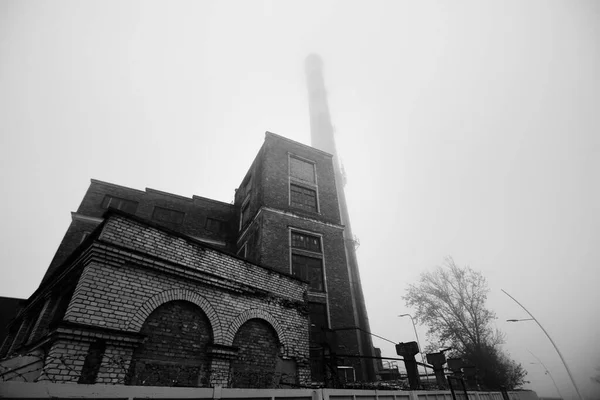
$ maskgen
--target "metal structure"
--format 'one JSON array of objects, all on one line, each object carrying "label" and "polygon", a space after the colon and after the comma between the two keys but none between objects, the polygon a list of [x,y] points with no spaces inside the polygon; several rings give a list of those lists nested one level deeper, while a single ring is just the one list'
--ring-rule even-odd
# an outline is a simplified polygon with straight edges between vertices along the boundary
[{"label": "metal structure", "polygon": [[[401,317],[408,316],[411,320],[415,334],[416,340],[419,347],[419,350],[423,364],[426,364],[425,361],[423,354],[423,349],[420,343],[417,332],[415,323],[413,317],[409,314],[402,314],[398,316]],[[429,376],[427,369],[428,368],[424,368],[427,379]]]},{"label": "metal structure", "polygon": [[[531,318],[531,320],[535,321],[550,341],[554,347],[560,358],[564,366],[575,389],[580,400],[583,400],[583,398],[567,364],[560,351],[555,343],[548,333],[535,317],[519,302],[513,297],[505,291],[501,289],[504,293],[514,301],[522,308],[524,309]],[[521,320],[512,320],[507,320],[507,322],[517,322]],[[529,320],[528,318],[523,320]]]}]

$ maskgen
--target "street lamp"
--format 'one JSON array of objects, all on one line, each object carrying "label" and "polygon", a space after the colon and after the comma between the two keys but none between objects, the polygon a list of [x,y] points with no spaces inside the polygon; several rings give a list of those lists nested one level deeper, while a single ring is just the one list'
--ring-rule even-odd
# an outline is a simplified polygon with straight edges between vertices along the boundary
[{"label": "street lamp", "polygon": [[422,347],[421,347],[416,328],[413,318],[410,314],[402,314],[398,317],[403,317],[408,316],[411,320],[419,348],[424,370],[427,377],[428,382],[429,381],[427,368],[425,366],[425,362],[424,360]]},{"label": "street lamp", "polygon": [[557,346],[552,339],[548,333],[535,317],[520,303],[517,300],[502,289],[502,291],[528,313],[531,318],[529,319],[524,319],[520,320],[516,319],[506,320],[509,322],[517,322],[527,320],[531,320],[535,321],[542,330],[553,345],[561,360],[575,389],[580,400],[584,400],[577,386],[569,368],[567,364]]},{"label": "street lamp", "polygon": [[516,322],[523,321],[534,320],[531,318],[527,318],[529,319],[508,319],[505,321],[510,322]]}]

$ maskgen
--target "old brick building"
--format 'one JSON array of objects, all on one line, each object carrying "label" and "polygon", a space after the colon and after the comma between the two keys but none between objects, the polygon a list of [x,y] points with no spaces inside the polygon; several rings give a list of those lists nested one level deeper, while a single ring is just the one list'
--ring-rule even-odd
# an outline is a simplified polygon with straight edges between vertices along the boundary
[{"label": "old brick building", "polygon": [[334,165],[331,154],[267,132],[264,143],[236,192],[233,205],[196,196],[188,198],[149,189],[142,191],[93,180],[39,287],[9,327],[9,333],[0,350],[0,358],[23,354],[41,359],[39,380],[87,383],[120,383],[140,385],[226,386],[241,387],[305,384],[324,379],[324,353],[344,355],[338,362],[352,368],[360,381],[369,378],[362,353],[361,332],[356,329],[356,306],[348,264]]}]

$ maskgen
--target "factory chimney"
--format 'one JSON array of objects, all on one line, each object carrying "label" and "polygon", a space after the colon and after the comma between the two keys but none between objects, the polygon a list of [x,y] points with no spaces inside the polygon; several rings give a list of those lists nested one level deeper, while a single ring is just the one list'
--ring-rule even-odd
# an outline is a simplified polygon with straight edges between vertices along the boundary
[{"label": "factory chimney", "polygon": [[352,233],[348,210],[343,185],[344,179],[334,140],[334,131],[331,121],[323,75],[323,62],[320,56],[316,54],[311,54],[306,58],[305,67],[309,100],[309,106],[311,133],[311,146],[332,154],[342,223],[345,225],[344,234],[345,249],[348,267],[355,325],[359,328],[356,332],[360,354],[367,357],[361,358],[361,365],[363,372],[364,380],[375,381],[376,375],[373,346],[370,334],[370,328],[360,278],[355,248],[356,242]]}]

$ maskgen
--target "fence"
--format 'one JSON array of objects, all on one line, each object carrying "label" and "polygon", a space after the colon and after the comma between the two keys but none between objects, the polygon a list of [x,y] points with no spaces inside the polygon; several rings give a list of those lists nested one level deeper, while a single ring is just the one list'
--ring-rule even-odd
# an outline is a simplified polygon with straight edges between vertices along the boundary
[{"label": "fence", "polygon": [[[113,400],[154,399],[159,400],[178,399],[253,400],[453,400],[450,391],[394,391],[338,389],[228,389],[219,387],[211,388],[187,388],[110,385],[97,384],[93,385],[61,384],[46,382],[31,383],[23,382],[2,382],[0,386],[0,398],[21,399],[98,399]],[[498,392],[468,392],[469,400],[502,400],[502,395]],[[510,400],[539,400],[535,392],[526,391],[509,392]]]}]

